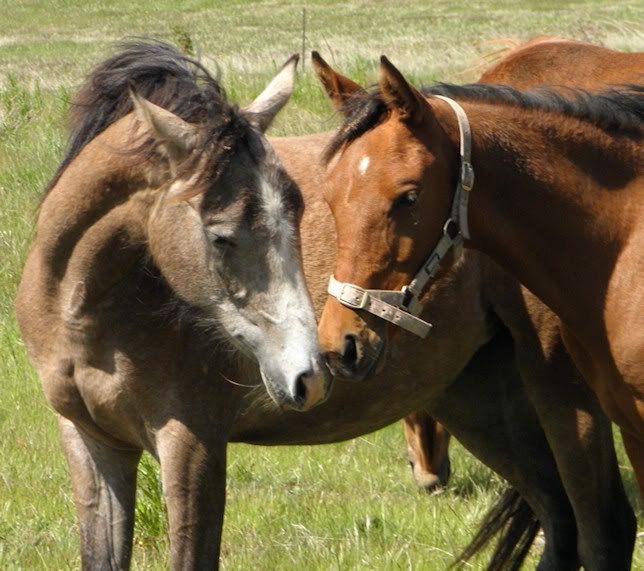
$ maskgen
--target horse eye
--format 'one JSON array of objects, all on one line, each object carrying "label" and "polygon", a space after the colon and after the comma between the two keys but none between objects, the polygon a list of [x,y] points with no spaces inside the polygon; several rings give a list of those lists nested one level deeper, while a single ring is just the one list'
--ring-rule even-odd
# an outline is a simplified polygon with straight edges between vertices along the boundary
[{"label": "horse eye", "polygon": [[233,247],[236,245],[232,239],[222,236],[215,236],[213,240],[213,243],[219,246]]},{"label": "horse eye", "polygon": [[232,237],[216,233],[216,232],[209,231],[208,234],[211,242],[216,246],[220,248],[228,248],[235,247],[236,244]]},{"label": "horse eye", "polygon": [[418,191],[412,190],[404,193],[397,197],[393,204],[393,208],[406,208],[413,207],[416,203],[418,199]]}]

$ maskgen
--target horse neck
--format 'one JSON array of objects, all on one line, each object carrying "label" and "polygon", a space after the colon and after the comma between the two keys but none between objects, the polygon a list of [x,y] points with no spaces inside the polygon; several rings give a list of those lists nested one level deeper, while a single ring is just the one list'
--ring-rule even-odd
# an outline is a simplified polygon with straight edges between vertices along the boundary
[{"label": "horse neck", "polygon": [[474,133],[473,160],[476,179],[469,206],[469,218],[472,246],[490,255],[542,299],[571,326],[587,327],[589,318],[598,306],[597,300],[604,297],[616,259],[634,223],[633,188],[637,176],[640,153],[637,143],[626,138],[612,137],[602,130],[577,120],[543,112],[520,110],[507,106],[465,105]]},{"label": "horse neck", "polygon": [[[61,282],[63,291],[83,282],[88,290],[83,297],[95,297],[118,278],[117,273],[127,271],[129,261],[112,259],[119,253],[133,258],[137,255],[131,245],[145,244],[146,220],[153,201],[152,193],[138,192],[147,189],[147,163],[122,151],[132,145],[131,133],[135,132],[132,117],[128,116],[115,123],[88,144],[64,171],[55,186],[48,194],[40,208],[37,229],[37,244],[55,290]],[[90,291],[92,283],[96,285],[97,291]],[[106,259],[117,264],[106,263]]]}]

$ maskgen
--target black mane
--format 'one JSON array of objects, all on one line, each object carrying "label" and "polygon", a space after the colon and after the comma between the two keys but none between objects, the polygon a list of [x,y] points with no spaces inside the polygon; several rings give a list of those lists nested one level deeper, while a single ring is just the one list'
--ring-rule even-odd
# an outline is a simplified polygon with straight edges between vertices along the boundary
[{"label": "black mane", "polygon": [[[442,95],[458,100],[485,102],[509,105],[524,109],[556,113],[591,123],[597,127],[608,132],[641,138],[644,128],[644,85],[627,85],[607,90],[597,94],[592,94],[586,91],[569,88],[562,92],[549,88],[541,88],[533,91],[523,92],[508,86],[480,84],[456,85],[441,83],[421,90],[425,96]],[[388,109],[379,90],[374,90],[367,94],[358,94],[347,101],[343,109],[345,121],[326,148],[324,157],[328,161],[345,145],[353,141],[382,122],[388,114]]]},{"label": "black mane", "polygon": [[205,124],[207,130],[206,137],[209,143],[216,139],[224,139],[223,145],[228,149],[234,146],[234,139],[245,131],[247,124],[237,109],[228,103],[225,92],[218,82],[201,63],[182,54],[172,45],[154,40],[134,40],[119,44],[119,51],[94,69],[72,101],[70,139],[66,155],[47,188],[45,194],[53,188],[64,171],[88,143],[112,124],[132,111],[133,106],[129,93],[130,86],[141,96],[191,123]]}]

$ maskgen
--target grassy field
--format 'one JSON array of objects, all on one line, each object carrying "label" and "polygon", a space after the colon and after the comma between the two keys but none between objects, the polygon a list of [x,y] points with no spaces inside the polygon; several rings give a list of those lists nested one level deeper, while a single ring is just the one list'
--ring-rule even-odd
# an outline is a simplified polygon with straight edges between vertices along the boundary
[{"label": "grassy field", "polygon": [[[38,197],[57,166],[65,147],[64,119],[71,94],[93,64],[109,53],[114,42],[129,35],[151,35],[170,40],[220,64],[230,96],[242,103],[249,101],[288,55],[301,49],[302,7],[307,12],[307,49],[317,49],[331,62],[362,83],[374,80],[378,55],[385,52],[402,70],[421,83],[437,79],[459,81],[474,80],[487,59],[509,38],[526,39],[536,35],[564,35],[627,50],[644,50],[644,7],[640,0],[609,3],[598,0],[564,2],[549,0],[477,2],[457,0],[390,2],[309,2],[305,4],[231,1],[48,1],[0,0],[0,569],[62,569],[79,567],[77,532],[68,477],[58,442],[54,416],[44,401],[38,381],[25,356],[13,315],[13,299],[31,233]],[[472,534],[480,518],[503,490],[503,483],[456,444],[452,449],[454,474],[449,490],[433,497],[421,493],[413,485],[404,458],[402,434],[397,426],[344,444],[321,447],[260,448],[232,445],[229,460],[229,495],[223,542],[223,567],[229,569],[444,569]],[[134,568],[167,568],[168,542],[155,465],[146,457],[141,469]],[[332,128],[335,120],[307,62],[293,101],[273,128],[272,134],[298,134]],[[620,461],[631,498],[635,498],[634,476],[620,448]],[[639,542],[634,568],[644,570],[644,546]],[[485,560],[477,560],[472,567],[481,568]]]}]

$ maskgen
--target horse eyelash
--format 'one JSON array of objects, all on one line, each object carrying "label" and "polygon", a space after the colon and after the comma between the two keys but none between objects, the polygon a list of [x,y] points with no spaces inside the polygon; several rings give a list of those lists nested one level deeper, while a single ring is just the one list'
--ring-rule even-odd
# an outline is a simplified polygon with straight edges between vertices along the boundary
[{"label": "horse eyelash", "polygon": [[227,236],[211,231],[207,231],[208,238],[213,244],[219,247],[235,247],[236,245],[235,241],[231,237]]}]

